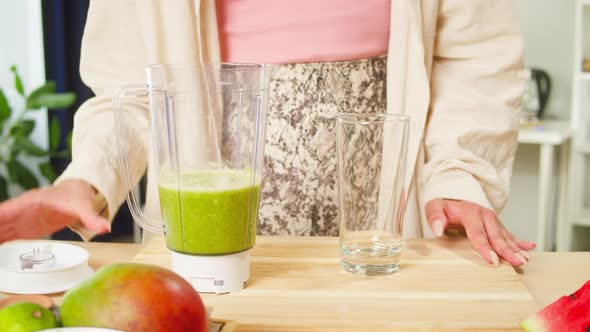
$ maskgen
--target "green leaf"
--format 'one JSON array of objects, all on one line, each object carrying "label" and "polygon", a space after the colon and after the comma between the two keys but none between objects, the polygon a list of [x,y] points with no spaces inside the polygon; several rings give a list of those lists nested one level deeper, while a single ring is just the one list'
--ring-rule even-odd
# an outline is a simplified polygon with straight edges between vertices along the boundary
[{"label": "green leaf", "polygon": [[67,145],[68,151],[71,155],[72,149],[72,139],[73,135],[72,131],[70,131],[67,136]]},{"label": "green leaf", "polygon": [[36,124],[34,120],[26,119],[25,119],[13,125],[11,129],[9,134],[12,136],[23,136],[28,137],[34,129]]},{"label": "green leaf", "polygon": [[16,159],[12,159],[8,161],[7,160],[6,166],[8,173],[9,178],[11,181],[12,182],[16,182],[17,177],[17,173],[16,168],[18,167]]},{"label": "green leaf", "polygon": [[39,108],[42,106],[36,107],[39,104],[36,104],[39,97],[46,94],[50,94],[55,93],[56,89],[56,85],[54,81],[48,81],[48,82],[32,91],[27,98],[26,105],[27,105],[27,109],[34,109]]},{"label": "green leaf", "polygon": [[9,198],[8,191],[8,184],[6,179],[2,176],[0,176],[0,201],[3,201]]},{"label": "green leaf", "polygon": [[8,157],[10,162],[11,159],[12,160],[16,159],[22,151],[22,150],[17,148],[15,144],[12,144],[11,148],[10,149],[10,153]]},{"label": "green leaf", "polygon": [[30,109],[38,109],[44,107],[50,109],[59,109],[66,108],[72,105],[76,100],[76,95],[70,91],[65,93],[43,93],[39,95],[34,98],[30,98],[27,101],[27,107]]},{"label": "green leaf", "polygon": [[45,162],[38,165],[40,173],[49,181],[52,182],[56,179],[56,175],[52,166],[49,162]]},{"label": "green leaf", "polygon": [[10,67],[11,72],[14,74],[15,86],[16,89],[20,95],[25,96],[24,89],[21,78],[15,65],[14,65]]},{"label": "green leaf", "polygon": [[10,177],[13,182],[17,182],[21,187],[27,190],[38,187],[39,185],[38,181],[33,173],[24,165],[20,162],[15,159],[7,163],[8,172]]},{"label": "green leaf", "polygon": [[60,126],[59,121],[55,116],[51,121],[50,123],[49,132],[49,138],[50,148],[52,151],[56,151],[59,145],[61,138],[61,130]]},{"label": "green leaf", "polygon": [[17,136],[15,139],[14,144],[14,148],[25,152],[30,155],[35,156],[43,156],[47,155],[47,152],[38,146],[34,143],[27,137],[21,136]]},{"label": "green leaf", "polygon": [[0,131],[5,121],[10,117],[11,113],[11,109],[9,105],[6,97],[4,93],[0,87]]}]

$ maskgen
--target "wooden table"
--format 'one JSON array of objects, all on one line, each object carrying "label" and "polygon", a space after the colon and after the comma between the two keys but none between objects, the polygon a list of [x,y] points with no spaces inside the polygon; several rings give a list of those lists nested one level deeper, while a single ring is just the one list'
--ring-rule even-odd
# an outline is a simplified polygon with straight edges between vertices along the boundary
[{"label": "wooden table", "polygon": [[544,307],[551,303],[564,294],[570,294],[582,286],[586,281],[590,280],[590,252],[546,252],[542,253],[532,253],[532,260],[522,269],[517,269],[530,292],[534,297],[540,307]]},{"label": "wooden table", "polygon": [[[543,306],[553,301],[556,297],[574,290],[590,277],[590,264],[583,264],[590,261],[590,253],[535,253],[531,262],[522,270],[518,270],[520,276],[529,289],[539,306]],[[297,284],[292,285],[294,289],[307,282],[304,275],[300,274],[304,262],[299,262],[296,256],[304,252],[318,263],[310,267],[314,274],[328,272],[334,262],[329,251],[324,255],[317,255],[316,249],[322,248],[321,253],[327,248],[332,249],[336,243],[334,239],[318,238],[275,238],[260,236],[253,258],[253,274],[260,274],[260,269],[264,269],[271,265],[264,265],[264,259],[273,264],[273,254],[277,261],[282,261],[283,265],[276,267],[275,275],[291,275]],[[449,250],[441,256],[450,262],[455,257],[462,257],[477,264],[477,272],[471,285],[452,286],[451,280],[441,281],[446,288],[455,287],[466,290],[473,289],[480,279],[485,277],[487,267],[478,258],[476,254],[470,251],[467,241],[414,240],[405,242],[411,248],[406,251],[409,255],[416,255],[416,248],[445,248]],[[113,262],[133,260],[142,249],[140,245],[127,244],[75,243],[88,249],[91,254],[90,264],[95,268]],[[277,279],[270,277],[265,279],[257,278],[251,286],[257,293],[250,306],[254,306],[265,299],[276,302],[271,305],[278,307],[287,307],[291,306],[295,309],[302,304],[307,304],[305,297],[310,295],[303,292],[292,291],[281,295],[279,291],[267,291]],[[309,326],[303,329],[285,327],[289,322],[275,322],[283,327],[279,331],[362,331],[362,324],[345,328],[334,329],[332,322],[340,318],[326,316],[322,326]],[[223,310],[248,312],[248,308],[226,308],[228,295],[204,295],[205,302]],[[238,331],[278,331],[279,329],[264,327],[256,327],[251,323],[258,318],[245,316],[237,320],[246,322]],[[305,310],[312,310],[315,305],[318,310],[322,310],[321,300],[323,287],[330,286],[326,284],[316,286],[316,297],[318,302],[309,304]],[[455,308],[442,306],[438,307],[433,306],[432,310],[437,311],[439,316],[452,315]],[[252,293],[243,292],[233,296],[241,302],[237,306],[247,302]],[[517,289],[514,294],[503,294],[516,300],[527,298]],[[343,289],[341,297],[345,300],[348,295],[354,297],[356,289],[349,290]],[[505,273],[509,268],[505,265],[501,282],[511,282],[512,278]],[[435,300],[445,290],[440,288],[439,292],[426,294]],[[508,331],[517,329],[499,329],[488,327],[477,330],[493,331],[497,330]],[[458,329],[448,328],[424,329],[430,331],[449,331]],[[413,273],[411,265],[401,272],[407,276]],[[419,257],[410,257],[406,256],[409,260],[407,264],[414,265]],[[272,312],[262,312],[260,314],[272,320]],[[430,259],[417,264],[438,264]],[[292,318],[303,320],[307,317],[299,317],[295,311]],[[405,282],[404,288],[418,287]],[[144,253],[143,259],[150,258],[151,253]],[[458,292],[454,296],[465,296],[466,292]],[[382,295],[382,300],[376,299],[376,303],[382,302],[387,295]],[[445,272],[440,272],[441,279],[445,279]],[[260,289],[259,285],[265,285],[266,292]],[[494,316],[500,313],[491,311],[489,315]],[[62,295],[58,294],[53,297],[59,300]],[[398,329],[397,330],[418,331],[415,329]],[[356,280],[357,283],[364,283],[364,280]],[[340,279],[333,282],[341,282],[346,279]],[[347,274],[338,278],[348,278]],[[339,310],[346,310],[343,305]],[[429,256],[428,252],[420,253]],[[433,313],[423,313],[427,316]],[[316,317],[315,323],[320,322]],[[373,329],[366,331],[378,331]],[[374,311],[379,309],[370,308]]]}]

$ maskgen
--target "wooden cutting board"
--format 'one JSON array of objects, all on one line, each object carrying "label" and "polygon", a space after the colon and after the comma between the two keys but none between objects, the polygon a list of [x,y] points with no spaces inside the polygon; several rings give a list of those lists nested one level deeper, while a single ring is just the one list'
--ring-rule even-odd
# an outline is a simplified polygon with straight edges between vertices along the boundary
[{"label": "wooden cutting board", "polygon": [[[251,257],[251,277],[244,290],[236,294],[203,294],[206,305],[213,308],[212,318],[235,321],[239,324],[237,331],[320,331],[325,332],[344,331],[519,331],[517,323],[538,309],[531,295],[511,266],[504,264],[498,268],[490,267],[470,247],[466,240],[408,240],[404,242],[401,271],[394,275],[379,277],[358,276],[341,271],[339,267],[338,239],[325,237],[273,237],[259,236]],[[135,258],[136,262],[155,264],[170,268],[170,256],[161,237],[152,239]]]}]

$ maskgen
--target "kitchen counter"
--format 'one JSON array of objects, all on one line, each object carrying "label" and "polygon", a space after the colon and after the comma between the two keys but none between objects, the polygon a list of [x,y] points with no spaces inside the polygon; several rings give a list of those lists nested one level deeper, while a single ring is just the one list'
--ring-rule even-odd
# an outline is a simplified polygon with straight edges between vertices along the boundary
[{"label": "kitchen counter", "polygon": [[[533,253],[533,260],[516,274],[506,264],[494,272],[470,248],[467,240],[409,240],[404,243],[405,256],[400,274],[391,278],[368,279],[337,271],[337,238],[297,238],[260,236],[253,252],[251,281],[246,291],[233,295],[204,295],[205,302],[214,307],[221,319],[231,317],[244,325],[238,331],[355,331],[364,330],[356,325],[344,329],[335,327],[334,321],[362,324],[363,318],[375,326],[390,326],[391,322],[398,323],[408,316],[408,327],[395,330],[416,331],[415,326],[432,327],[435,323],[436,329],[417,329],[427,331],[474,330],[469,326],[458,329],[457,320],[463,319],[459,313],[471,313],[465,324],[470,324],[479,319],[481,330],[517,331],[516,324],[521,316],[549,303],[562,294],[568,294],[582,285],[590,276],[590,253]],[[134,261],[147,262],[167,266],[169,258],[161,242],[144,247],[135,244],[95,243],[74,243],[89,250],[91,267],[95,268],[114,262]],[[509,323],[507,328],[494,327],[496,317]],[[391,302],[396,311],[390,314],[387,307]],[[520,282],[519,278],[527,285],[531,296]],[[62,294],[54,294],[54,298],[59,302]],[[307,317],[308,322],[301,323],[299,317]],[[298,324],[299,328],[287,328],[292,324]],[[367,329],[373,331],[386,331],[387,329]],[[427,312],[415,312],[424,308]],[[465,277],[461,275],[465,273],[472,273]],[[520,310],[518,315],[513,312]]]}]

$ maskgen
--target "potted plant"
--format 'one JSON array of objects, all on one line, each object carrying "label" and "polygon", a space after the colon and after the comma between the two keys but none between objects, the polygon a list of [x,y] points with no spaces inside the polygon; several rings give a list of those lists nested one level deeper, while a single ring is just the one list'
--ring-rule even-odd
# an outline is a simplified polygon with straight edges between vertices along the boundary
[{"label": "potted plant", "polygon": [[[59,145],[61,138],[61,128],[58,120],[54,118],[49,124],[49,149],[45,150],[33,142],[30,138],[36,124],[34,120],[27,118],[27,114],[45,108],[49,110],[68,108],[77,100],[75,94],[71,92],[61,93],[56,92],[56,85],[54,81],[49,81],[28,93],[26,92],[15,65],[10,68],[14,78],[14,86],[19,95],[23,100],[24,109],[16,110],[12,109],[1,87],[0,88],[0,201],[9,198],[9,185],[15,185],[25,190],[39,187],[39,180],[31,168],[36,166],[40,174],[50,182],[54,180],[56,175],[49,161],[49,157],[69,157],[71,148],[71,132],[68,136],[68,145],[66,149],[59,150]],[[28,165],[22,162],[23,157],[33,158],[38,163],[35,165]]]}]

